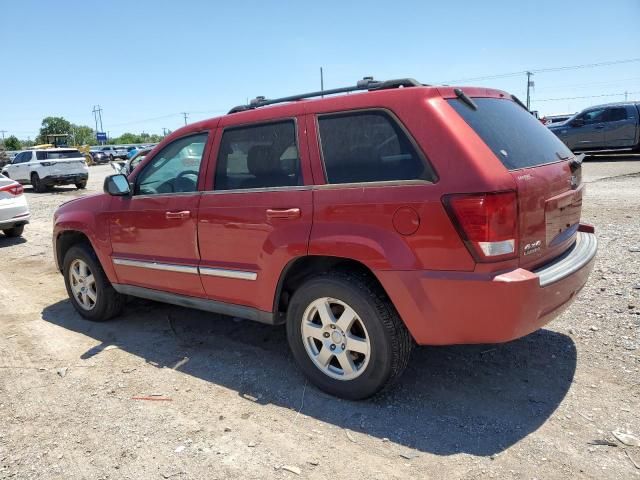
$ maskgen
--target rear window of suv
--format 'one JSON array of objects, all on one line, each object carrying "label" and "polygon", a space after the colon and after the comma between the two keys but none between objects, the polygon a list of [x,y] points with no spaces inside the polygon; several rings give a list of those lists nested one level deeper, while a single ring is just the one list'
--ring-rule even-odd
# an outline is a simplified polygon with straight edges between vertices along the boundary
[{"label": "rear window of suv", "polygon": [[83,158],[82,153],[77,150],[73,150],[68,150],[50,151],[42,152],[38,152],[38,160],[42,159],[40,153],[46,153],[46,159],[53,160],[62,159],[79,158]]},{"label": "rear window of suv", "polygon": [[516,103],[510,100],[493,98],[472,98],[478,107],[476,111],[459,99],[452,99],[447,101],[482,139],[508,170],[516,170],[556,162],[571,157],[572,153],[552,132],[531,114]]}]

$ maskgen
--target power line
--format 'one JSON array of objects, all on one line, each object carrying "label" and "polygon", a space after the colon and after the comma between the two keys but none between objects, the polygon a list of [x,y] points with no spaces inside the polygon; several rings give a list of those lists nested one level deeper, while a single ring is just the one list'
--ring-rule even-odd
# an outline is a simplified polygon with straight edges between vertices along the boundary
[{"label": "power line", "polygon": [[628,63],[640,62],[640,58],[631,58],[633,59],[628,59],[595,63],[568,66],[554,67],[526,70],[514,72],[476,77],[438,82],[435,83],[443,84],[456,83],[470,81],[495,79],[502,78],[513,77],[523,75],[529,72],[533,74],[580,69],[591,68],[614,65]]},{"label": "power line", "polygon": [[559,98],[536,99],[536,102],[556,101],[565,100],[583,99],[592,98],[607,97],[620,96],[634,94],[639,94],[640,91],[626,92],[596,95],[586,96],[563,97]]}]

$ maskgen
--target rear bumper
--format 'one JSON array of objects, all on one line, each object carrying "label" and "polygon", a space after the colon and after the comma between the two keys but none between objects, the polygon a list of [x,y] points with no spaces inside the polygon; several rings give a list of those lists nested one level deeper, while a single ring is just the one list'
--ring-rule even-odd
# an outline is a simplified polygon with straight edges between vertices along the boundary
[{"label": "rear bumper", "polygon": [[586,282],[594,264],[597,247],[595,234],[580,231],[575,244],[564,254],[541,268],[531,271],[520,268],[498,274],[479,274],[471,272],[397,271],[377,271],[377,275],[417,343],[423,345],[468,344],[477,343],[499,343],[516,339],[539,329],[562,313],[571,303]]},{"label": "rear bumper", "polygon": [[9,219],[0,220],[0,230],[8,229],[28,224],[30,221],[30,213],[28,212],[16,216]]},{"label": "rear bumper", "polygon": [[88,173],[78,173],[76,174],[54,175],[44,177],[41,180],[44,185],[62,185],[73,184],[82,182],[86,182],[88,179]]}]

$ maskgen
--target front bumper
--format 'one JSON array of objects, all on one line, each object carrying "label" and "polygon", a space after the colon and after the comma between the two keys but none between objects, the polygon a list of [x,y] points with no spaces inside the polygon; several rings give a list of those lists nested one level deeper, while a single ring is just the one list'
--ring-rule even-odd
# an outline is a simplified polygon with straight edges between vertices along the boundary
[{"label": "front bumper", "polygon": [[41,180],[44,185],[64,185],[80,183],[88,181],[88,173],[78,173],[76,174],[53,175],[42,178]]},{"label": "front bumper", "polygon": [[402,271],[376,271],[378,277],[417,343],[423,345],[494,343],[506,342],[521,337],[539,329],[562,313],[571,303],[585,284],[594,264],[598,241],[593,233],[579,231],[576,242],[565,254],[539,269],[531,271],[520,268],[497,274],[481,274],[470,272]]}]

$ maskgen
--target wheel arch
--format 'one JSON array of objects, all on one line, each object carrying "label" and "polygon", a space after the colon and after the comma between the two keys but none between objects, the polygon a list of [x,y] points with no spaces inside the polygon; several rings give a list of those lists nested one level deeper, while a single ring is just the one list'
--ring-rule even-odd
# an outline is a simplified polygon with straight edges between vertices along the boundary
[{"label": "wheel arch", "polygon": [[84,243],[88,245],[95,251],[95,249],[89,238],[84,232],[77,230],[63,230],[56,235],[55,244],[54,246],[55,250],[56,265],[59,271],[62,272],[64,260],[66,254],[70,248],[77,244]]},{"label": "wheel arch", "polygon": [[278,281],[275,293],[273,307],[274,315],[283,316],[286,312],[289,300],[297,288],[301,284],[310,277],[338,270],[352,273],[358,275],[366,276],[373,280],[380,289],[386,296],[386,291],[372,270],[362,262],[350,258],[333,256],[313,255],[306,255],[294,259],[289,262],[282,271]]}]

